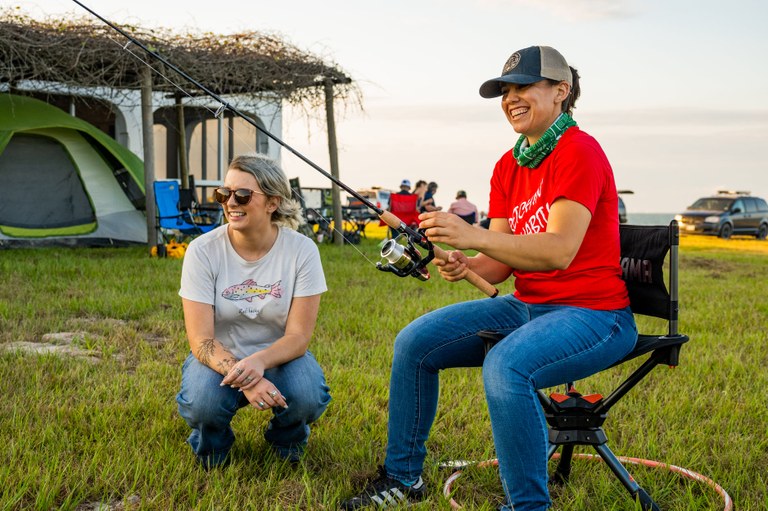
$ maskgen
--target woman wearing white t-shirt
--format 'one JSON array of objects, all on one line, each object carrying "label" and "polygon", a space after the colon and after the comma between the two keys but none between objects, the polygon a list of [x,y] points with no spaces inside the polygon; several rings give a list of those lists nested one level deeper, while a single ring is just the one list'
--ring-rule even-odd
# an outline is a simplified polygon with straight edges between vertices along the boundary
[{"label": "woman wearing white t-shirt", "polygon": [[321,293],[327,290],[318,250],[313,241],[294,230],[299,225],[300,209],[291,196],[288,180],[275,161],[260,154],[236,157],[228,168],[223,187],[215,189],[214,198],[221,203],[228,223],[193,240],[185,254],[179,294],[182,298],[186,329],[191,351],[183,366],[181,389],[177,396],[180,414],[192,429],[188,441],[202,466],[209,468],[225,463],[235,438],[230,423],[236,412],[247,405],[255,411],[272,411],[272,417],[264,435],[278,457],[294,462],[303,454],[309,435],[309,424],[321,416],[331,398],[322,370],[308,349],[318,314]]}]

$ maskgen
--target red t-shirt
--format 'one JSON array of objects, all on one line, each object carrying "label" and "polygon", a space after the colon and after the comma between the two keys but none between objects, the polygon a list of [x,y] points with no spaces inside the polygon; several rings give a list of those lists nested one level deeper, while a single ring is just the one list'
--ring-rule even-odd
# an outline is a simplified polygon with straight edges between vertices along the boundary
[{"label": "red t-shirt", "polygon": [[550,206],[560,197],[583,204],[591,213],[592,218],[578,253],[567,269],[542,272],[514,270],[516,291],[515,296],[525,302],[569,305],[599,310],[609,310],[623,308],[629,305],[626,287],[621,277],[618,208],[618,197],[611,167],[603,151],[595,139],[576,127],[571,127],[563,135],[552,153],[535,169],[518,166],[511,150],[496,163],[492,178],[489,211],[489,218],[506,218],[514,235],[532,234],[546,231]]}]

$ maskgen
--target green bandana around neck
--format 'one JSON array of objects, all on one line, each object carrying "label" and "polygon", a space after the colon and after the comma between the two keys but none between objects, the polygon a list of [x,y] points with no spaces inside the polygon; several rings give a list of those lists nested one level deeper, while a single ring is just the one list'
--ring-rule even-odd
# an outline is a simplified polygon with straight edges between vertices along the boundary
[{"label": "green bandana around neck", "polygon": [[540,164],[554,149],[564,132],[569,128],[578,125],[568,113],[561,113],[555,121],[546,131],[537,142],[531,146],[527,146],[527,139],[525,135],[521,135],[516,144],[513,150],[513,155],[519,165],[533,169],[537,168]]}]

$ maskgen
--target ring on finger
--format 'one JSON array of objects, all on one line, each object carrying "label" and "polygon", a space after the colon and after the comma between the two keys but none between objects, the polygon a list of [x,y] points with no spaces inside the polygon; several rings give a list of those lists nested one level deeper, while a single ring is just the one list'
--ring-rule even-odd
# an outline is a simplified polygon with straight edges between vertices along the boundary
[{"label": "ring on finger", "polygon": [[263,408],[265,405],[265,403],[261,401],[260,401],[256,404],[261,408]]},{"label": "ring on finger", "polygon": [[244,381],[246,382],[244,383],[249,383],[253,381],[253,378],[249,376],[250,377],[246,377]]},{"label": "ring on finger", "polygon": [[269,392],[269,395],[274,398],[277,394],[278,393],[277,390],[274,390]]},{"label": "ring on finger", "polygon": [[239,367],[237,369],[236,367],[236,372],[239,376],[240,375],[245,371],[241,368]]}]

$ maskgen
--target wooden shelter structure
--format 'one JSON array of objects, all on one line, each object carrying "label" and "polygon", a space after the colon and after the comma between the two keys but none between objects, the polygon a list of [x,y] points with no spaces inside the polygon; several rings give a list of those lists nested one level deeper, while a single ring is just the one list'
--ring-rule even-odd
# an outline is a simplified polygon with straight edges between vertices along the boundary
[{"label": "wooden shelter structure", "polygon": [[[0,10],[0,90],[33,96],[42,99],[92,123],[144,158],[148,237],[150,244],[154,238],[154,203],[151,199],[154,171],[153,127],[160,125],[166,128],[168,147],[177,146],[179,151],[167,151],[167,177],[177,177],[186,187],[188,171],[188,142],[194,125],[218,118],[221,145],[222,118],[213,114],[218,106],[191,83],[154,60],[111,28],[96,19],[82,18],[35,20],[16,9]],[[333,116],[333,102],[361,101],[359,88],[338,65],[299,49],[276,35],[258,32],[223,35],[211,33],[179,33],[122,25],[123,30],[244,112],[250,111],[249,105],[279,114],[283,102],[304,107],[307,111],[325,106],[333,176],[338,177]],[[119,115],[115,103],[129,104],[136,111],[134,124],[141,124],[141,137],[125,138],[130,115]],[[279,146],[270,149],[266,138],[254,141],[259,151],[279,157]],[[281,128],[281,121],[271,119],[268,132]],[[334,183],[336,203],[340,205],[338,188]],[[265,122],[254,115],[254,120],[263,127]],[[232,130],[234,119],[224,119]],[[234,148],[230,136],[229,157]],[[341,225],[340,210],[337,225]]]}]

